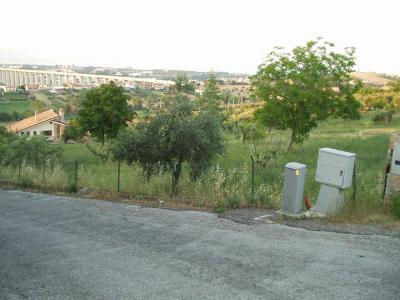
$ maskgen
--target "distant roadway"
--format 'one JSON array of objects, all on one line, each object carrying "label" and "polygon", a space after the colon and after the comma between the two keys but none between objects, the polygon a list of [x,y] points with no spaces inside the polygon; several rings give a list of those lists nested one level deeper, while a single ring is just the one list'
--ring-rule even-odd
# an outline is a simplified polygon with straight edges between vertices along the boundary
[{"label": "distant roadway", "polygon": [[214,214],[203,212],[164,210],[104,201],[0,190],[0,299],[259,299],[400,299],[400,239],[375,235],[360,235],[316,232],[274,224],[264,225],[246,225],[219,218]]}]

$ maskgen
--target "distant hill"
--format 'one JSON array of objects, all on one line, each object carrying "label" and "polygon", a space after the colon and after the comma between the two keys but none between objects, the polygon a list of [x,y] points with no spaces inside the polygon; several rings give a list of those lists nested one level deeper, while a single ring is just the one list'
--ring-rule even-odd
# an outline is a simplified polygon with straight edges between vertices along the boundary
[{"label": "distant hill", "polygon": [[380,87],[386,86],[388,82],[396,78],[393,76],[389,76],[385,74],[376,73],[372,72],[355,72],[351,73],[352,77],[360,80],[366,85]]}]

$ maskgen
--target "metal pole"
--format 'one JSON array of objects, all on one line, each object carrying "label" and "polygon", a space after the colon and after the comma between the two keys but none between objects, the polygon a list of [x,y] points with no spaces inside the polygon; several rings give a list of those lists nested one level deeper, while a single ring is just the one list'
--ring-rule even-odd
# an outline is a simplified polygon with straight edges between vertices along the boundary
[{"label": "metal pole", "polygon": [[118,176],[117,182],[118,180],[117,185],[117,191],[119,194],[120,190],[120,160],[118,160],[117,165],[118,168],[117,173],[117,178]]},{"label": "metal pole", "polygon": [[46,162],[47,161],[43,160],[43,182],[45,182],[46,176],[45,171],[46,173]]},{"label": "metal pole", "polygon": [[21,159],[19,159],[18,164],[18,181],[20,181],[21,177]]},{"label": "metal pole", "polygon": [[76,160],[75,163],[75,167],[74,182],[74,186],[77,191],[77,184],[78,168],[78,160]]},{"label": "metal pole", "polygon": [[353,204],[355,204],[356,198],[357,189],[356,178],[356,161],[354,164],[353,176],[352,181],[353,179],[353,188],[352,199],[351,197]]},{"label": "metal pole", "polygon": [[252,155],[249,157],[251,157],[252,165],[251,182],[251,193],[253,200],[255,196],[254,193],[255,195],[254,190],[254,176],[255,178],[254,173],[254,159]]}]

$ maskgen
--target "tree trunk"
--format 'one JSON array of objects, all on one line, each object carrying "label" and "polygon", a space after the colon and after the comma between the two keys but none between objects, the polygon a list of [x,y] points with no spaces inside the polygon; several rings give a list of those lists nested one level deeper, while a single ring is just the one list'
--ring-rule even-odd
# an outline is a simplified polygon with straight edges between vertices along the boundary
[{"label": "tree trunk", "polygon": [[287,151],[290,151],[291,150],[295,140],[295,129],[292,129],[291,137],[288,145]]},{"label": "tree trunk", "polygon": [[171,195],[169,196],[173,197],[176,196],[177,192],[177,188],[182,169],[182,162],[179,160],[178,160],[175,165],[172,171],[171,177]]}]

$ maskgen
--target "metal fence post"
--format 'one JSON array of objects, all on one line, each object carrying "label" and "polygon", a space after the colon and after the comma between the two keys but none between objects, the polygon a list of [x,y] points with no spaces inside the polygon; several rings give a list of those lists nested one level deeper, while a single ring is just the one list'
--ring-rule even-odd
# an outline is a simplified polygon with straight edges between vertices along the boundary
[{"label": "metal fence post", "polygon": [[251,193],[253,200],[255,196],[254,194],[255,194],[254,190],[255,188],[254,189],[255,182],[254,184],[255,179],[254,176],[255,178],[254,174],[255,176],[254,171],[255,173],[254,166],[255,168],[254,163],[254,159],[252,155],[250,156],[251,158],[251,163],[252,161],[251,168],[252,168],[251,173]]},{"label": "metal fence post", "polygon": [[119,194],[120,190],[120,160],[118,160],[117,165],[117,191]]},{"label": "metal fence post", "polygon": [[21,179],[21,159],[19,159],[18,164],[18,181],[22,180]]},{"label": "metal fence post", "polygon": [[78,160],[75,160],[75,165],[74,180],[74,186],[77,190],[77,185],[78,169]]},{"label": "metal fence post", "polygon": [[46,178],[46,162],[47,161],[43,160],[43,182],[45,182]]},{"label": "metal fence post", "polygon": [[357,187],[356,180],[356,162],[355,160],[354,165],[352,182],[353,186],[353,191],[351,199],[352,199],[353,204],[355,204],[356,200]]}]

